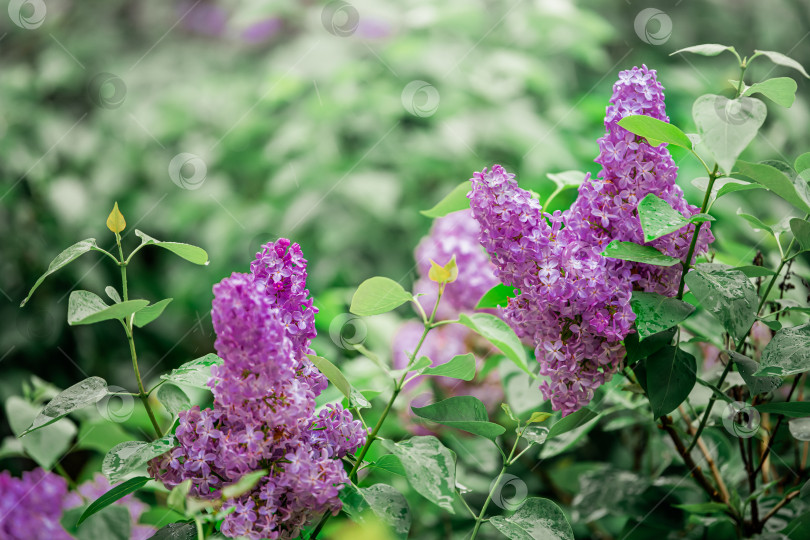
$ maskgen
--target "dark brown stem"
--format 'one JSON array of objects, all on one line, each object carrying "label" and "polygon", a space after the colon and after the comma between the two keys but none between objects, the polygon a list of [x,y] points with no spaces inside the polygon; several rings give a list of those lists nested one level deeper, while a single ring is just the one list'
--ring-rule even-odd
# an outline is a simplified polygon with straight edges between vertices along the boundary
[{"label": "dark brown stem", "polygon": [[706,492],[710,499],[716,502],[725,503],[719,491],[711,484],[703,473],[700,467],[695,463],[672,424],[672,420],[665,416],[661,418],[661,427],[671,438],[679,454],[690,471],[691,476],[695,479],[700,487]]}]

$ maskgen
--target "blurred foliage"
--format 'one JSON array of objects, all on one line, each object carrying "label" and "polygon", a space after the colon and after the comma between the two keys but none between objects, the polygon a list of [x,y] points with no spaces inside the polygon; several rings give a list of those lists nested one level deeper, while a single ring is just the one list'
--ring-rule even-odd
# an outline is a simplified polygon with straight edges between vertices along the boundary
[{"label": "blurred foliage", "polygon": [[[174,298],[160,322],[136,335],[146,380],[214,348],[209,315],[212,285],[233,271],[244,271],[261,244],[283,235],[300,243],[310,262],[310,289],[320,307],[318,352],[334,359],[342,351],[329,339],[331,322],[346,312],[345,303],[356,284],[374,274],[408,282],[414,273],[412,250],[431,222],[419,214],[474,171],[498,162],[517,174],[522,186],[548,195],[554,187],[545,174],[570,169],[597,171],[593,163],[610,89],[618,71],[643,63],[659,71],[673,122],[689,131],[695,129],[689,114],[694,96],[731,89],[726,80],[738,77],[732,58],[668,57],[673,50],[701,42],[728,43],[747,55],[755,48],[782,51],[810,66],[810,5],[800,0],[657,3],[542,0],[519,2],[472,0],[352,1],[359,20],[353,29],[352,13],[329,14],[323,3],[309,1],[49,2],[43,25],[27,31],[0,16],[0,135],[0,293],[0,369],[0,402],[17,393],[31,372],[63,388],[91,373],[128,388],[132,379],[126,343],[114,325],[68,328],[64,321],[68,293],[79,280],[96,294],[118,281],[117,269],[91,253],[49,279],[23,310],[18,304],[54,256],[79,238],[96,237],[103,248],[115,245],[103,222],[116,200],[129,225],[123,241],[134,248],[136,227],[157,238],[199,244],[211,255],[209,267],[187,265],[161,250],[144,250],[129,270],[131,298]],[[620,445],[604,445],[610,434],[602,426],[583,441],[577,459],[564,457],[537,476],[525,476],[531,493],[551,490],[566,503],[579,491],[578,479],[608,475],[601,461],[634,466]],[[769,104],[769,118],[746,158],[791,160],[808,148],[808,82],[800,79],[797,101],[789,111]],[[721,220],[712,226],[723,263],[750,263],[764,236]],[[731,216],[747,201],[767,223],[780,220],[786,212],[777,198],[745,191],[721,200],[714,212]],[[653,5],[670,17],[673,31],[660,45],[646,43],[633,27],[639,11]],[[477,456],[479,473],[463,477],[478,492],[486,491],[497,457],[487,445],[463,439],[456,450]],[[205,179],[186,190],[170,178],[170,162],[180,153],[195,154],[204,164]],[[385,356],[398,318],[389,315],[368,321],[367,346]],[[421,539],[453,528],[409,495],[414,514],[424,516],[412,534]],[[360,389],[380,388],[367,359],[359,358],[343,367]],[[701,174],[697,164],[676,149],[682,187],[694,197],[690,181]],[[433,85],[440,100],[433,115],[424,92],[410,99],[403,91],[414,80]],[[618,512],[597,488],[579,494],[593,513],[603,501],[605,516]],[[748,84],[784,70],[761,60],[749,69]],[[659,523],[679,528],[685,516],[671,510]],[[638,490],[669,489],[667,481],[639,483]],[[573,190],[555,199],[556,208],[569,205]],[[640,429],[621,433],[630,439],[644,435]],[[595,534],[579,522],[577,536]],[[185,177],[203,170],[198,167],[180,169]],[[626,515],[645,515],[641,503]]]}]

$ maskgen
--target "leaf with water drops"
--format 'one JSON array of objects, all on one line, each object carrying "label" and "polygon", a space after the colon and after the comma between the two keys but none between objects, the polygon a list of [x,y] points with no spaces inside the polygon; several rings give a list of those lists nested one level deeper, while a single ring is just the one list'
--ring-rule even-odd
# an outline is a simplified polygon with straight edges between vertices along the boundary
[{"label": "leaf with water drops", "polygon": [[151,442],[129,441],[117,445],[108,452],[102,463],[102,472],[111,483],[117,483],[138,472],[144,472],[148,461],[169,451],[177,444],[173,435],[169,435]]},{"label": "leaf with water drops", "polygon": [[433,367],[427,367],[421,372],[426,375],[442,376],[466,381],[470,381],[474,379],[476,372],[475,356],[471,353],[454,356],[451,360],[444,364]]},{"label": "leaf with water drops", "polygon": [[28,301],[35,291],[46,278],[82,255],[98,247],[94,238],[89,238],[82,240],[67,248],[54,258],[49,265],[48,270],[41,276],[38,279],[30,290],[25,299],[21,302],[20,307],[23,307]]},{"label": "leaf with water drops", "polygon": [[107,320],[123,319],[141,310],[150,303],[146,300],[130,300],[109,306],[97,295],[89,291],[79,290],[71,293],[69,298],[67,320],[70,325],[80,325],[91,324]]},{"label": "leaf with water drops", "polygon": [[528,425],[521,431],[519,427],[517,431],[521,437],[535,444],[543,444],[549,436],[549,429],[545,427],[536,425]]},{"label": "leaf with water drops", "polygon": [[160,529],[152,536],[147,540],[197,540],[198,538],[196,526],[193,522],[180,522],[178,523],[170,523]]},{"label": "leaf with water drops", "polygon": [[202,248],[192,245],[184,243],[160,241],[136,229],[135,233],[141,240],[143,245],[154,245],[170,251],[184,259],[195,264],[202,265],[208,265],[209,261],[207,252]]},{"label": "leaf with water drops", "polygon": [[795,439],[803,441],[810,441],[810,418],[804,417],[806,418],[794,418],[789,421],[789,430],[791,434]]},{"label": "leaf with water drops", "polygon": [[757,315],[758,297],[756,289],[745,274],[735,269],[719,269],[715,270],[694,270],[686,275],[685,281],[690,290],[704,308],[726,327],[729,333],[736,338],[740,339],[747,335]]},{"label": "leaf with water drops", "polygon": [[97,402],[104,398],[107,394],[107,384],[105,380],[99,377],[90,377],[76,384],[61,392],[46,405],[33,422],[20,436],[24,436],[31,432],[55,422],[70,413]]},{"label": "leaf with water drops", "polygon": [[171,415],[175,416],[180,412],[191,408],[192,406],[190,399],[181,388],[173,384],[167,383],[163,383],[157,390],[156,397]]},{"label": "leaf with water drops", "polygon": [[490,523],[504,535],[513,540],[574,540],[574,533],[563,512],[557,504],[546,498],[532,497],[527,499],[519,509],[510,517],[494,516],[490,519]]},{"label": "leaf with water drops", "polygon": [[782,378],[778,376],[756,376],[755,373],[760,369],[760,364],[754,360],[744,355],[734,351],[726,351],[734,362],[738,371],[747,385],[752,396],[773,391],[782,385]]},{"label": "leaf with water drops", "polygon": [[652,246],[645,246],[636,244],[632,242],[626,242],[614,240],[606,246],[601,255],[607,258],[611,258],[665,267],[673,266],[682,262],[678,259],[664,254]]},{"label": "leaf with water drops", "polygon": [[694,306],[682,301],[655,293],[649,293],[633,291],[630,304],[633,311],[636,315],[635,325],[641,340],[648,337],[673,327],[683,321],[694,312]]},{"label": "leaf with water drops", "polygon": [[371,510],[376,516],[390,527],[396,538],[404,539],[408,537],[412,519],[410,508],[404,496],[393,487],[386,484],[379,483],[365,488],[359,488],[352,484],[347,485],[340,493],[340,498],[344,504],[343,509],[352,520],[361,524],[365,522],[367,510]]},{"label": "leaf with water drops", "polygon": [[756,375],[772,375],[785,376],[804,372],[810,370],[810,322],[805,324],[789,328],[783,328],[776,333],[763,351],[760,368]]},{"label": "leaf with water drops", "polygon": [[391,441],[383,441],[384,446],[400,460],[404,468],[409,482],[414,489],[424,497],[454,515],[453,502],[455,495],[455,475],[456,460],[455,455],[434,436],[415,436],[398,444]]},{"label": "leaf with water drops", "polygon": [[167,374],[161,375],[161,379],[176,383],[204,389],[209,389],[207,383],[211,376],[211,368],[215,365],[222,365],[223,360],[215,354],[210,353],[202,357],[185,363]]},{"label": "leaf with water drops", "polygon": [[726,175],[730,174],[738,157],[753,139],[762,125],[767,114],[767,109],[764,103],[756,98],[744,97],[732,100],[720,95],[707,94],[699,97],[693,105],[693,118],[703,142],[720,168]]},{"label": "leaf with water drops", "polygon": [[412,411],[419,417],[444,425],[452,427],[493,440],[505,432],[505,428],[489,421],[485,405],[479,399],[472,396],[456,396],[424,407],[412,407]]}]

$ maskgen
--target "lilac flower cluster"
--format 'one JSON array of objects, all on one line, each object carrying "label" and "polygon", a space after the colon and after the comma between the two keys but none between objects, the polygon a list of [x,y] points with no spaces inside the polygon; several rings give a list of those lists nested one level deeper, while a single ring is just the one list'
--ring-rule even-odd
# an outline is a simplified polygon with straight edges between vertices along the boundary
[{"label": "lilac flower cluster", "polygon": [[41,469],[23,473],[21,478],[12,477],[8,471],[0,471],[0,540],[69,540],[72,538],[59,523],[65,509],[68,490],[65,480],[59,476]]},{"label": "lilac flower cluster", "polygon": [[635,317],[629,305],[630,291],[626,284],[633,280],[629,271],[618,273],[608,272],[603,258],[578,237],[569,227],[564,227],[564,216],[559,212],[544,214],[538,202],[526,191],[519,188],[513,176],[496,164],[492,170],[474,174],[470,196],[473,213],[481,225],[480,240],[496,266],[496,275],[505,284],[519,288],[522,293],[510,301],[503,314],[521,338],[530,338],[536,345],[535,354],[541,365],[541,374],[551,377],[540,386],[545,397],[551,400],[554,408],[568,414],[584,406],[592,399],[594,389],[602,384],[616,371],[623,354],[621,341],[630,330]]},{"label": "lilac flower cluster", "polygon": [[[677,168],[665,145],[654,147],[617,124],[621,119],[630,115],[644,115],[668,122],[665,110],[663,87],[656,79],[656,71],[643,66],[621,72],[615,84],[605,120],[606,134],[599,139],[600,155],[595,161],[603,166],[595,179],[588,175],[579,189],[579,196],[567,213],[566,224],[596,252],[601,252],[607,244],[614,240],[644,244],[643,233],[637,211],[637,204],[650,192],[665,201],[687,218],[699,212],[698,208],[687,203],[680,187],[676,185]],[[677,294],[681,273],[681,266],[663,267],[610,259],[607,266],[613,273],[628,269],[637,276],[636,289],[671,296]],[[686,257],[695,226],[691,225],[647,244],[666,254],[682,260]],[[707,223],[702,226],[694,256],[706,252],[713,238]]]},{"label": "lilac flower cluster", "polygon": [[483,295],[499,282],[494,274],[494,268],[477,239],[481,228],[469,210],[463,210],[435,219],[429,235],[422,238],[415,251],[415,256],[419,278],[414,285],[414,293],[424,295],[419,297],[419,301],[429,315],[435,303],[438,288],[428,277],[432,260],[441,265],[447,263],[455,255],[459,273],[457,280],[446,287],[437,314],[438,319],[455,318],[460,312],[473,310]]},{"label": "lilac flower cluster", "polygon": [[214,347],[225,362],[213,369],[210,383],[214,396],[214,408],[201,410],[197,407],[180,413],[180,422],[175,434],[180,445],[150,464],[150,473],[171,488],[187,479],[192,479],[191,495],[204,498],[220,497],[222,487],[236,482],[247,473],[264,468],[269,472],[247,493],[224,504],[225,509],[235,508],[222,523],[221,532],[229,537],[266,538],[294,538],[310,517],[328,510],[336,512],[342,507],[337,493],[349,481],[340,459],[365,443],[366,431],[341,406],[330,406],[315,414],[315,398],[328,384],[305,355],[311,352],[310,339],[315,336],[314,308],[306,286],[306,263],[299,246],[284,239],[266,245],[251,266],[251,274],[235,274],[215,285],[212,318],[217,337]]},{"label": "lilac flower cluster", "polygon": [[[542,374],[550,377],[540,385],[544,396],[552,401],[553,408],[567,414],[579,409],[592,399],[594,390],[616,372],[625,353],[621,341],[631,330],[635,317],[629,305],[632,289],[674,296],[680,281],[680,267],[666,268],[604,258],[600,253],[613,240],[645,243],[636,205],[650,192],[661,198],[686,217],[696,214],[698,208],[688,205],[675,181],[677,169],[664,145],[655,147],[617,125],[627,115],[642,114],[666,121],[663,90],[653,71],[644,66],[620,73],[605,121],[607,132],[600,140],[600,154],[596,161],[604,166],[596,178],[586,177],[575,203],[564,213],[544,214],[538,202],[499,166],[474,175],[470,197],[474,215],[481,225],[481,241],[497,268],[497,275],[503,283],[520,288],[522,294],[510,301],[504,316],[521,337],[533,339]],[[695,227],[690,226],[649,243],[666,254],[684,259]],[[709,230],[701,233],[695,255],[705,252],[713,238]]]},{"label": "lilac flower cluster", "polygon": [[[91,480],[79,485],[76,491],[69,492],[66,481],[62,477],[39,468],[23,474],[21,478],[12,477],[8,471],[0,472],[0,540],[71,540],[71,537],[60,524],[65,510],[82,506],[96,500],[112,487],[103,475],[98,474]],[[127,507],[131,518],[130,540],[145,540],[154,535],[155,530],[152,526],[138,524],[138,520],[149,506],[129,495],[113,503]]]}]

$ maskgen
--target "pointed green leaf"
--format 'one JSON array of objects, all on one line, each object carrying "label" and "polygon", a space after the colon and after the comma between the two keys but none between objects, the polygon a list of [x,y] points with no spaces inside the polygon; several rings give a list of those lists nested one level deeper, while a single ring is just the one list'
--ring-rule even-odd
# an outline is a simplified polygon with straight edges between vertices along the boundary
[{"label": "pointed green leaf", "polygon": [[175,416],[181,411],[190,409],[192,405],[190,400],[183,390],[174,384],[164,383],[156,390],[156,397],[166,409],[169,413]]},{"label": "pointed green leaf", "polygon": [[406,477],[413,488],[425,498],[454,515],[453,503],[455,496],[456,477],[455,472],[456,464],[455,455],[440,442],[435,436],[414,436],[407,440],[397,443],[387,440],[383,441],[383,445],[400,460],[406,472]]},{"label": "pointed green leaf", "polygon": [[801,64],[795,60],[781,53],[773,51],[767,51],[755,50],[754,53],[749,62],[756,57],[761,55],[767,57],[773,63],[794,69],[800,72],[805,78],[810,78],[810,76]]},{"label": "pointed green leaf", "polygon": [[222,365],[223,360],[213,353],[210,353],[202,357],[188,362],[173,370],[168,374],[161,375],[160,379],[176,383],[204,389],[209,389],[207,383],[211,376],[211,367],[215,365]]},{"label": "pointed green leaf", "polygon": [[789,328],[783,328],[776,333],[763,351],[759,369],[755,375],[772,375],[785,376],[810,371],[810,322],[805,324]]},{"label": "pointed green leaf", "polygon": [[428,210],[421,211],[420,213],[425,216],[431,218],[436,218],[445,216],[453,212],[470,208],[470,202],[467,195],[471,189],[471,185],[469,181],[465,181],[458,185],[432,208]]},{"label": "pointed green leaf", "polygon": [[[43,468],[50,469],[58,462],[71,447],[77,431],[76,426],[67,417],[59,421],[36,431],[20,439],[13,439],[19,442],[27,455]],[[39,407],[17,396],[11,396],[6,400],[5,405],[6,418],[13,433],[18,436],[35,420],[39,412]]]},{"label": "pointed green leaf", "polygon": [[53,423],[70,413],[100,401],[107,395],[107,384],[105,380],[99,377],[90,377],[76,384],[61,392],[46,405],[33,422],[20,436],[24,436],[33,431]]},{"label": "pointed green leaf", "polygon": [[375,461],[371,466],[385,470],[404,477],[406,474],[404,469],[399,459],[394,454],[385,454]]},{"label": "pointed green leaf", "polygon": [[556,421],[549,429],[548,437],[553,438],[558,437],[566,433],[584,426],[599,416],[599,414],[586,407],[578,410]]},{"label": "pointed green leaf", "polygon": [[764,223],[758,218],[752,215],[744,213],[738,208],[737,215],[741,217],[749,223],[755,231],[765,231],[774,236],[774,232],[772,228]]},{"label": "pointed green leaf", "polygon": [[720,95],[707,94],[698,98],[693,105],[693,117],[702,140],[725,175],[730,173],[738,157],[753,139],[767,116],[767,109],[763,102],[755,98],[745,97],[732,100]]},{"label": "pointed green leaf", "polygon": [[350,306],[350,313],[361,316],[370,316],[388,312],[413,299],[413,296],[409,293],[398,283],[389,278],[377,276],[363,281],[354,294]]},{"label": "pointed green leaf", "polygon": [[800,173],[806,170],[810,169],[810,152],[807,152],[797,157],[794,163],[794,168],[796,172]]},{"label": "pointed green leaf", "polygon": [[696,383],[696,358],[676,347],[668,346],[663,348],[645,360],[646,374],[646,389],[654,417],[658,418],[671,412],[686,399]]},{"label": "pointed green leaf", "polygon": [[105,291],[109,298],[115,303],[121,303],[121,299],[119,294],[115,288],[111,286],[106,286]]},{"label": "pointed green leaf", "polygon": [[755,189],[766,189],[762,185],[755,183],[744,183],[733,181],[725,184],[717,191],[716,198],[717,199],[727,194],[739,191],[743,191]]},{"label": "pointed green leaf", "polygon": [[679,212],[673,209],[669,203],[651,193],[650,193],[639,202],[637,208],[644,236],[645,242],[649,242],[679,230],[690,224],[690,219],[685,217]]},{"label": "pointed green leaf", "polygon": [[644,246],[636,244],[632,242],[623,242],[615,240],[606,246],[601,254],[605,257],[659,266],[669,267],[681,263],[679,259],[664,254],[655,248],[650,246]]},{"label": "pointed green leaf", "polygon": [[41,276],[38,279],[30,290],[25,299],[21,302],[20,307],[24,306],[29,300],[35,291],[46,278],[71,262],[80,256],[92,250],[97,247],[95,238],[89,238],[78,242],[62,251],[49,265],[48,270]]},{"label": "pointed green leaf", "polygon": [[777,273],[772,270],[765,267],[759,266],[748,265],[744,266],[737,267],[734,269],[738,270],[750,278],[771,276]]},{"label": "pointed green leaf", "polygon": [[786,108],[791,107],[794,101],[797,88],[797,83],[792,78],[786,77],[780,77],[753,84],[744,91],[743,96],[749,96],[755,93],[759,93],[767,97],[779,105]]},{"label": "pointed green leaf", "polygon": [[116,483],[137,472],[145,472],[147,462],[171,450],[176,444],[176,440],[173,435],[169,435],[152,442],[128,441],[117,445],[108,452],[102,463],[102,472],[111,483]]},{"label": "pointed green leaf", "polygon": [[755,409],[762,413],[779,414],[787,417],[796,418],[810,417],[810,402],[804,401],[794,401],[792,402],[774,402],[755,405]]},{"label": "pointed green leaf", "polygon": [[791,230],[795,237],[801,251],[810,251],[810,223],[806,220],[798,218],[794,218],[789,221]]},{"label": "pointed green leaf", "polygon": [[351,399],[352,391],[351,385],[339,369],[327,359],[316,355],[306,355],[310,360],[321,373],[333,384],[338,388],[345,397]]},{"label": "pointed green leaf", "polygon": [[485,405],[479,399],[472,396],[455,396],[425,407],[411,407],[412,411],[419,417],[441,424],[452,427],[493,440],[506,431],[501,425],[490,423]]},{"label": "pointed green leaf", "polygon": [[749,331],[757,315],[758,297],[756,289],[745,274],[735,269],[720,269],[711,271],[693,270],[686,275],[685,281],[690,290],[704,308],[723,324],[730,334],[737,339],[743,338]]},{"label": "pointed green leaf", "polygon": [[343,509],[352,520],[363,525],[366,519],[366,513],[369,509],[382,521],[390,527],[396,538],[403,539],[407,538],[412,519],[410,509],[406,499],[401,493],[391,486],[380,483],[364,488],[358,488],[353,484],[349,484],[340,491],[340,498],[343,503]]},{"label": "pointed green leaf", "polygon": [[773,391],[782,385],[782,378],[778,376],[756,376],[755,373],[760,369],[760,364],[754,360],[744,355],[734,351],[726,351],[734,362],[738,371],[747,385],[752,396]]},{"label": "pointed green leaf", "polygon": [[227,499],[235,499],[253,489],[261,479],[268,475],[268,469],[260,469],[262,470],[253,471],[244,475],[235,483],[225,486],[222,490],[222,496]]},{"label": "pointed green leaf", "polygon": [[504,535],[511,540],[574,540],[574,533],[563,512],[557,504],[546,498],[532,497],[527,499],[517,511],[509,517],[497,516],[490,517],[490,523]]},{"label": "pointed green leaf", "polygon": [[467,381],[471,381],[475,378],[476,370],[476,364],[474,355],[471,352],[463,355],[458,355],[454,357],[446,363],[433,367],[428,367],[424,369],[422,373],[426,375],[441,376]]},{"label": "pointed green leaf", "polygon": [[509,325],[499,318],[489,313],[475,313],[468,315],[463,313],[459,315],[459,323],[466,326],[488,340],[521,369],[532,377],[533,375],[528,369],[526,352],[520,340]]},{"label": "pointed green leaf", "polygon": [[656,293],[648,293],[637,291],[632,291],[631,308],[636,315],[635,325],[641,340],[652,335],[675,326],[687,318],[695,310],[694,306],[680,300],[663,296]]},{"label": "pointed green leaf", "polygon": [[678,508],[686,512],[696,514],[706,514],[723,513],[727,511],[729,506],[724,503],[712,502],[706,502],[708,503],[685,504],[681,504],[673,505],[673,507]]},{"label": "pointed green leaf", "polygon": [[97,499],[87,507],[78,520],[77,526],[81,525],[87,518],[124,497],[138,490],[151,480],[149,477],[134,477],[118,485],[113,487]]},{"label": "pointed green leaf", "polygon": [[769,165],[741,161],[737,161],[736,165],[736,169],[741,174],[764,186],[769,190],[806,213],[810,213],[810,206],[799,195],[791,179],[782,172],[775,168]]},{"label": "pointed green leaf", "polygon": [[658,146],[663,143],[673,144],[691,150],[692,148],[692,142],[682,130],[672,124],[644,115],[629,115],[621,119],[618,123],[621,127],[639,136],[646,138],[650,145],[654,146]]},{"label": "pointed green leaf", "polygon": [[734,46],[728,46],[710,43],[711,44],[703,44],[687,47],[676,51],[670,54],[670,56],[682,53],[689,53],[698,54],[704,56],[716,56],[725,51],[735,52]]},{"label": "pointed green leaf", "polygon": [[145,300],[130,300],[109,306],[98,296],[91,292],[80,290],[71,292],[69,299],[67,320],[70,325],[78,325],[91,324],[107,320],[118,319],[123,319],[137,312],[147,306],[149,302]]},{"label": "pointed green leaf", "polygon": [[509,298],[515,297],[520,292],[513,287],[512,287],[499,283],[485,293],[476,306],[476,309],[483,309],[502,308],[507,306]]},{"label": "pointed green leaf", "polygon": [[172,298],[168,298],[159,301],[136,312],[134,319],[134,325],[141,328],[152,322],[159,317],[167,306],[173,299]]},{"label": "pointed green leaf", "polygon": [[136,229],[135,232],[136,236],[140,237],[143,245],[154,245],[168,250],[188,261],[198,265],[207,265],[209,261],[207,252],[202,248],[185,243],[169,242],[160,241]]},{"label": "pointed green leaf", "polygon": [[198,536],[196,526],[193,522],[178,522],[176,523],[170,523],[161,528],[152,536],[147,540],[197,540]]},{"label": "pointed green leaf", "polygon": [[627,335],[624,341],[627,357],[627,363],[630,365],[653,354],[665,346],[670,345],[675,334],[677,328],[672,328],[648,337],[640,342],[638,333],[634,333]]}]

